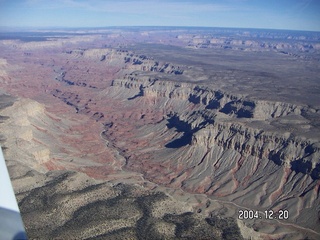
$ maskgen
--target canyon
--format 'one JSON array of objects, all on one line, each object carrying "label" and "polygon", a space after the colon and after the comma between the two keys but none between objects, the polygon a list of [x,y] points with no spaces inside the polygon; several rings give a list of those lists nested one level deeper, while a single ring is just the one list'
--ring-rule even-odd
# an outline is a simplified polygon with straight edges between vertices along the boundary
[{"label": "canyon", "polygon": [[[1,143],[27,233],[30,238],[76,238],[145,239],[150,234],[155,239],[179,239],[183,238],[210,239],[317,239],[320,234],[320,167],[319,42],[320,36],[314,33],[288,31],[203,29],[132,29],[76,32],[66,31],[56,32],[54,38],[46,32],[27,33],[0,41],[1,131]],[[259,212],[259,218],[239,219],[241,209]],[[277,219],[267,219],[265,211],[273,210]],[[280,219],[279,212],[285,210],[289,212],[288,219]],[[37,41],[26,38],[34,35],[43,37]]]}]

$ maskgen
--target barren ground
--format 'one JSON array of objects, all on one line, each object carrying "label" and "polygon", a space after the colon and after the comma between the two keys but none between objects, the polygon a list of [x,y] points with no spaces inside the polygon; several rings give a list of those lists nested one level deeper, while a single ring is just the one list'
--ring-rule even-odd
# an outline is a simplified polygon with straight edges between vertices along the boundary
[{"label": "barren ground", "polygon": [[[252,30],[251,35],[206,29],[160,30],[143,32],[126,29],[115,35],[112,29],[89,33],[80,35],[57,33],[56,38],[47,37],[45,32],[12,35],[12,40],[0,40],[1,142],[27,233],[30,238],[135,239],[250,239],[284,239],[319,238],[319,205],[320,169],[319,100],[319,36],[310,33],[285,32],[277,40],[259,30]],[[260,217],[252,219],[239,219],[239,210],[255,210]],[[289,210],[289,219],[279,219],[278,210]],[[273,210],[277,219],[266,219],[265,210]],[[36,40],[27,36],[36,36]],[[306,36],[302,41],[300,35]]]}]

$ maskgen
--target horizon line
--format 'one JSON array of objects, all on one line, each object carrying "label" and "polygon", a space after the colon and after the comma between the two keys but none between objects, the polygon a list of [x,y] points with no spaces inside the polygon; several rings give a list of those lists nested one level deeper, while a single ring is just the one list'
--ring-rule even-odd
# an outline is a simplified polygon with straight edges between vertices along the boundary
[{"label": "horizon line", "polygon": [[69,29],[77,30],[75,29],[83,30],[88,29],[86,30],[93,29],[108,29],[119,28],[117,29],[124,28],[169,28],[174,29],[183,28],[216,29],[233,29],[254,30],[263,30],[284,31],[310,32],[319,33],[320,33],[320,31],[318,30],[295,29],[291,29],[269,28],[264,28],[242,27],[230,27],[208,26],[177,26],[155,25],[151,26],[145,25],[138,26],[140,25],[129,25],[127,26],[123,25],[119,26],[116,25],[112,26],[87,26],[83,27],[75,26],[76,27],[68,26],[14,26],[0,26],[0,32],[6,32],[2,30],[6,30],[11,29],[11,31],[5,31],[8,32],[13,32],[18,29],[23,30],[31,31],[32,30],[59,30],[57,29],[66,30],[71,30]]}]

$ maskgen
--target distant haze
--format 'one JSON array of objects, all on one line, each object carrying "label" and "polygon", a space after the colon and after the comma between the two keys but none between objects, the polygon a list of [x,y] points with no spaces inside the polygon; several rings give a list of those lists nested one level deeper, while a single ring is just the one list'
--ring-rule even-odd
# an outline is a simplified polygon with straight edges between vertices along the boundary
[{"label": "distant haze", "polygon": [[0,0],[0,27],[39,27],[43,28],[52,27],[96,27],[119,26],[191,26],[257,28],[279,29],[302,30],[320,31],[320,1],[316,0],[268,0],[263,1],[253,0],[175,0],[171,1],[167,0],[119,0],[115,1],[107,0],[57,0],[53,1],[45,0]]}]

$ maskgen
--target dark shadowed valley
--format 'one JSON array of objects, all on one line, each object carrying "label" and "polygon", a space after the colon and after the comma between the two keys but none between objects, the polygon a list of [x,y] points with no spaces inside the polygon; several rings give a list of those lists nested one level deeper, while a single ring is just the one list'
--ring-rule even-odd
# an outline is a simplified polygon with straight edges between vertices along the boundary
[{"label": "dark shadowed valley", "polygon": [[0,140],[28,237],[33,239],[320,239],[320,34],[316,32],[218,28],[128,27],[124,28],[68,29],[0,34]]}]

